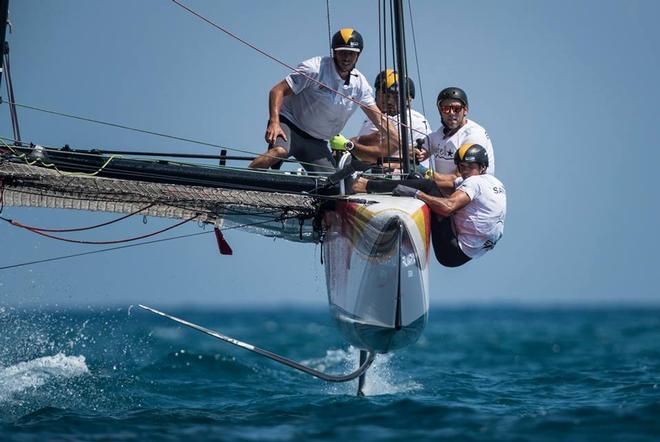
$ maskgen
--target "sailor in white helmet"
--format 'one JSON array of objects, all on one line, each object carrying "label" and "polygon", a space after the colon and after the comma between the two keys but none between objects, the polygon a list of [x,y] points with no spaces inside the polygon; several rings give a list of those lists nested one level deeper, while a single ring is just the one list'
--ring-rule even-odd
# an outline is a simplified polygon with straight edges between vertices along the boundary
[{"label": "sailor in white helmet", "polygon": [[[266,142],[270,144],[266,153],[255,158],[249,166],[253,168],[279,168],[282,160],[292,156],[298,160],[308,172],[335,172],[335,162],[328,147],[328,140],[341,132],[351,115],[360,107],[374,124],[385,132],[389,128],[384,123],[385,118],[376,105],[372,89],[365,77],[355,67],[358,59],[363,50],[363,39],[359,32],[349,28],[342,28],[332,38],[332,57],[315,57],[302,62],[295,70],[271,89],[269,97],[269,118],[265,136]],[[391,136],[397,137],[394,130],[390,130]]]},{"label": "sailor in white helmet", "polygon": [[[363,124],[357,136],[350,139],[354,147],[353,154],[362,161],[373,164],[383,157],[400,157],[400,147],[386,136],[382,136],[380,131],[368,118]],[[374,86],[376,93],[376,103],[379,109],[391,117],[391,123],[399,132],[399,75],[392,69],[386,69],[378,74],[374,82]],[[415,96],[415,86],[411,79],[407,78],[408,97],[407,102],[408,121],[412,129],[411,148],[414,144],[414,140],[423,139],[431,132],[427,119],[420,113],[409,107]],[[342,150],[342,144],[336,145],[337,136],[331,140],[331,147],[336,150]]]},{"label": "sailor in white helmet", "polygon": [[491,141],[485,129],[475,122],[467,118],[469,107],[467,93],[458,87],[450,87],[442,90],[438,95],[436,103],[441,117],[442,127],[430,134],[423,145],[423,150],[416,149],[417,161],[422,161],[430,157],[434,164],[435,173],[446,174],[458,174],[454,162],[454,156],[459,147],[465,144],[478,144],[485,148],[489,159],[488,173],[495,176],[495,158]]}]

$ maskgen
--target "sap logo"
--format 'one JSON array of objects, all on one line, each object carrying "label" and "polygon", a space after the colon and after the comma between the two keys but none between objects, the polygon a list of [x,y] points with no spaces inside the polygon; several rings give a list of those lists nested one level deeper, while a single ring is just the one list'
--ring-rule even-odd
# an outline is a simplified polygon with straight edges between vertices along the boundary
[{"label": "sap logo", "polygon": [[493,192],[496,194],[503,194],[505,193],[505,189],[502,187],[497,186],[493,187]]}]

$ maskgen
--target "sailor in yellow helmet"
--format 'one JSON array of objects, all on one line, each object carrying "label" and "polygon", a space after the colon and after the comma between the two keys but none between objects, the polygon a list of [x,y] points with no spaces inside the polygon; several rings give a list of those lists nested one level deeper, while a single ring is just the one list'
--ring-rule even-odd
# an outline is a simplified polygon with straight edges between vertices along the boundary
[{"label": "sailor in yellow helmet", "polygon": [[[353,191],[374,193],[391,192],[396,196],[414,197],[425,202],[431,210],[431,226],[433,247],[437,260],[443,265],[449,267],[457,267],[492,250],[503,234],[506,211],[506,193],[504,185],[495,177],[487,172],[489,160],[486,148],[477,144],[464,144],[455,152],[454,163],[460,174],[459,178],[452,174],[435,174],[435,180],[422,179],[394,180],[367,180],[360,177],[353,185]],[[448,197],[441,196],[448,193]]]},{"label": "sailor in yellow helmet", "polygon": [[[396,157],[400,155],[400,147],[387,137],[383,137],[378,129],[368,118],[363,124],[357,136],[351,139],[355,148],[353,152],[355,156],[366,162],[375,163],[382,157]],[[397,131],[399,130],[399,77],[397,72],[392,69],[386,69],[378,74],[374,82],[376,104],[380,110],[390,116],[393,124]],[[411,147],[415,144],[413,140],[422,139],[431,132],[429,124],[424,115],[411,108],[410,105],[415,96],[415,86],[411,78],[406,78],[408,92],[406,112],[408,112],[408,123],[412,130],[412,137],[409,138]]]},{"label": "sailor in yellow helmet", "polygon": [[[376,105],[372,89],[365,77],[354,67],[364,48],[362,36],[355,29],[343,28],[332,36],[332,57],[314,57],[299,64],[297,69],[271,89],[269,97],[269,118],[265,135],[268,151],[251,162],[250,167],[257,168],[279,167],[281,160],[292,156],[299,161],[308,172],[334,172],[335,162],[328,147],[328,140],[341,132],[351,115],[360,107],[371,121],[381,130],[388,131],[388,126],[383,123],[384,117]],[[396,138],[396,132],[390,127],[390,133]]]}]

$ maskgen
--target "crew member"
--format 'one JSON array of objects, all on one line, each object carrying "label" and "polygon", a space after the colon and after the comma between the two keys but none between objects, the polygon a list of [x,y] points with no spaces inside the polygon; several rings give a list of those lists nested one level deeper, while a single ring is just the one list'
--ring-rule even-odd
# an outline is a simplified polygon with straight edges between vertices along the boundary
[{"label": "crew member", "polygon": [[[368,118],[363,124],[357,136],[350,139],[353,144],[353,154],[362,161],[369,163],[376,163],[380,158],[401,156],[398,144],[394,144],[390,138],[382,136],[379,130]],[[380,111],[390,116],[390,123],[398,133],[399,129],[399,76],[393,69],[388,69],[379,73],[376,77],[374,84],[377,105]],[[408,114],[408,124],[412,129],[412,137],[410,137],[410,147],[414,146],[414,140],[423,139],[431,132],[427,119],[420,113],[410,107],[411,103],[415,96],[415,86],[411,79],[407,77],[408,96],[406,110]],[[332,139],[333,149],[341,149],[341,145],[335,146]],[[411,129],[405,128],[409,133]]]},{"label": "crew member", "polygon": [[[393,195],[414,197],[425,202],[431,210],[431,232],[434,251],[437,259],[443,265],[449,267],[457,267],[492,250],[502,235],[506,213],[506,194],[504,186],[497,178],[487,172],[489,162],[486,148],[477,144],[464,144],[454,153],[454,163],[461,176],[435,174],[434,180],[422,179],[414,179],[397,181],[389,180],[367,180],[361,177],[353,184],[354,192],[387,192],[392,191]],[[448,197],[441,197],[441,191],[450,193]]]},{"label": "crew member", "polygon": [[469,107],[467,93],[458,87],[449,87],[442,90],[437,97],[436,103],[441,117],[442,127],[429,135],[424,144],[423,149],[416,151],[418,161],[422,161],[430,156],[434,164],[435,172],[441,174],[453,174],[458,175],[454,161],[455,152],[464,144],[478,144],[486,149],[489,161],[487,173],[495,175],[495,159],[491,141],[485,129],[475,122],[467,118]]},{"label": "crew member", "polygon": [[[387,132],[387,126],[380,120],[384,118],[376,105],[372,90],[366,79],[354,66],[363,50],[363,39],[359,32],[349,28],[344,28],[335,33],[331,41],[332,57],[317,57],[304,61],[290,74],[271,89],[269,97],[269,118],[264,140],[269,144],[267,153],[259,156],[251,162],[250,167],[255,168],[279,167],[281,160],[292,156],[301,163],[308,172],[334,172],[335,164],[326,142],[341,131],[350,117],[360,106],[374,125]],[[396,137],[395,131],[391,130],[392,135]]]}]

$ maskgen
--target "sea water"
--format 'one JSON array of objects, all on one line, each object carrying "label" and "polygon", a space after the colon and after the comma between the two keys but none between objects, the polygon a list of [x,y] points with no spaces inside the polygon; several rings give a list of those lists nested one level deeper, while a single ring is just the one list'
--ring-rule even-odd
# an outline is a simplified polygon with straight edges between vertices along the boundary
[{"label": "sea water", "polygon": [[[326,383],[131,306],[92,308],[83,311],[0,307],[0,439],[21,441],[42,440],[217,440],[245,441],[354,440],[559,441],[660,441],[660,309],[564,309],[476,308],[432,310],[425,333],[418,343],[396,353],[380,356],[367,374],[366,397],[356,397],[356,381],[343,384]],[[168,312],[334,374],[349,371],[357,367],[357,351],[343,343],[325,309],[193,310],[170,308]]]}]

